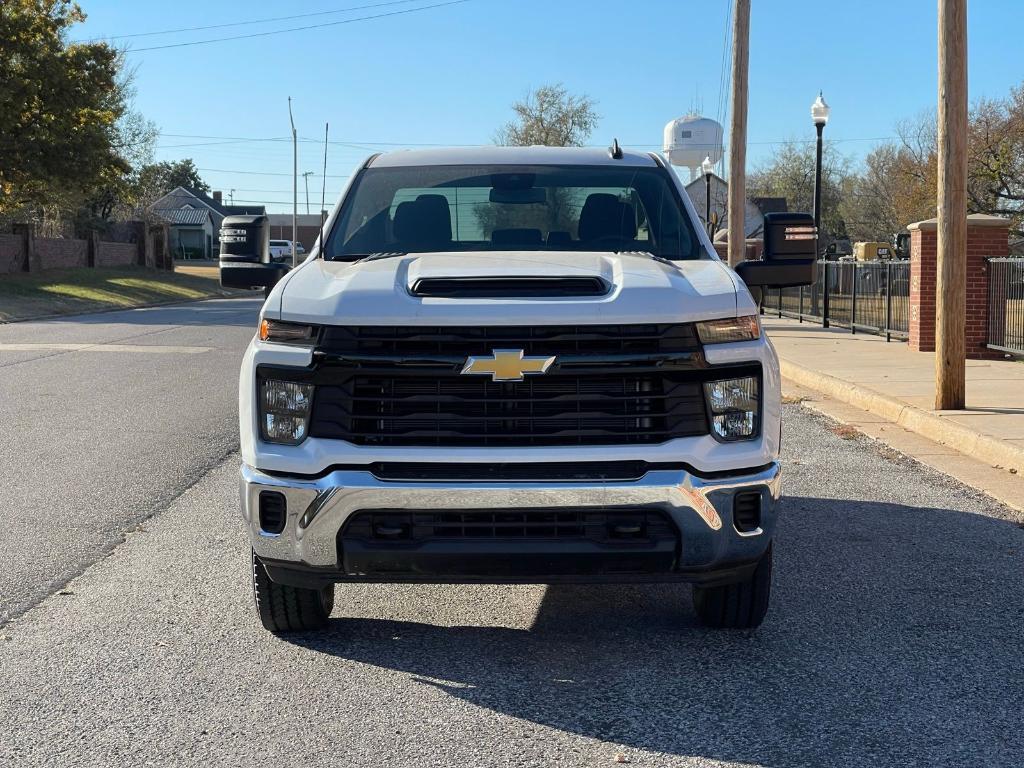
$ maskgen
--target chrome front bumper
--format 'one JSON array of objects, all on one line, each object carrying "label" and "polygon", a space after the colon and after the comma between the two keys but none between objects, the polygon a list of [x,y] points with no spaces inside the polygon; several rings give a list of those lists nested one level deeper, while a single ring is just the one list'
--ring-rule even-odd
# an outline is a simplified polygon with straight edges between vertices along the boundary
[{"label": "chrome front bumper", "polygon": [[[339,569],[338,535],[351,515],[362,510],[437,510],[567,508],[600,510],[611,507],[643,508],[665,512],[678,528],[681,542],[677,571],[684,572],[719,569],[733,564],[754,562],[765,552],[774,530],[777,503],[780,493],[780,469],[778,463],[744,474],[706,478],[678,469],[650,471],[637,480],[566,482],[548,480],[524,482],[427,481],[394,481],[378,479],[370,471],[338,470],[313,480],[267,474],[244,464],[241,470],[241,505],[256,555],[265,560],[317,569]],[[761,492],[761,526],[754,531],[740,533],[732,523],[733,496],[740,491]],[[287,503],[286,521],[282,533],[269,533],[261,529],[258,510],[260,491],[275,491],[284,495]]]}]

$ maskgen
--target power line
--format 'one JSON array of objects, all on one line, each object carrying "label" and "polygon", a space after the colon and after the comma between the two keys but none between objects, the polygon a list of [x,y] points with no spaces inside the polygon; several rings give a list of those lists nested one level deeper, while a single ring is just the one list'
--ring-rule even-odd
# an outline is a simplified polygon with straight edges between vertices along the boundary
[{"label": "power line", "polygon": [[[333,146],[342,146],[357,149],[363,149],[367,147],[474,147],[495,146],[490,144],[405,142],[397,141],[377,141],[333,140],[328,143]],[[177,138],[193,138],[225,140],[199,144],[164,145],[160,148],[183,148],[203,146],[214,146],[220,144],[258,142],[280,142],[291,141],[286,137],[238,137],[161,133],[162,136]],[[899,136],[878,136],[870,137],[829,138],[826,143],[843,143],[869,141],[881,141],[896,140]],[[815,138],[803,139],[768,140],[748,142],[748,145],[769,145],[815,143]],[[621,141],[622,146],[645,149],[650,148],[661,148],[661,144],[650,144]],[[322,140],[299,137],[299,143],[311,143],[322,145]],[[589,148],[604,148],[603,144],[588,145]]]},{"label": "power line", "polygon": [[357,22],[401,15],[469,2],[472,0],[448,0],[443,2],[416,8],[406,9],[336,21],[297,27],[216,38],[197,41],[193,41],[130,49],[131,53],[159,50],[216,43],[221,42],[270,36],[298,31],[303,31],[354,23]]},{"label": "power line", "polygon": [[107,40],[114,40],[162,35],[250,25],[336,14],[359,10],[417,2],[419,0],[390,0],[386,2],[380,2],[372,4],[346,7],[333,10],[249,20],[201,26],[107,36],[75,41],[79,43],[89,43]]},{"label": "power line", "polygon": [[[239,174],[250,175],[277,176],[292,178],[292,173],[266,172],[261,172],[245,170],[235,170],[211,168],[197,168],[197,170],[206,172]],[[350,178],[350,175],[328,175],[327,178],[344,179]]]}]

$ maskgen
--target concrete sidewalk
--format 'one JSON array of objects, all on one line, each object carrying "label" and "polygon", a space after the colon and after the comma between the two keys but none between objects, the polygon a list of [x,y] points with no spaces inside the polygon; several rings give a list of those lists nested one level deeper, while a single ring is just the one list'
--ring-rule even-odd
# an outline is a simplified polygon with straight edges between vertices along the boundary
[{"label": "concrete sidewalk", "polygon": [[1024,363],[1015,361],[967,360],[967,411],[934,411],[934,353],[912,352],[904,342],[888,342],[882,337],[839,329],[824,329],[817,325],[764,316],[764,326],[778,352],[784,378],[867,411],[997,468],[1024,475]]}]

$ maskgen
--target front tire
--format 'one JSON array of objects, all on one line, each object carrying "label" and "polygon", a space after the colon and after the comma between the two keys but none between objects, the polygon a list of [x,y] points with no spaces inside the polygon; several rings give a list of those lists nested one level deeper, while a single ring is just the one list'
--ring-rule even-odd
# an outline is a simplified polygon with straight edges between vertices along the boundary
[{"label": "front tire", "polygon": [[308,589],[272,582],[264,566],[253,551],[252,564],[253,591],[257,611],[264,627],[275,634],[317,630],[325,627],[333,608],[334,596],[334,585],[329,585],[319,589]]},{"label": "front tire", "polygon": [[760,626],[767,612],[770,595],[772,564],[772,545],[768,549],[747,581],[712,587],[693,586],[693,603],[701,623],[710,628],[723,629],[751,629]]}]

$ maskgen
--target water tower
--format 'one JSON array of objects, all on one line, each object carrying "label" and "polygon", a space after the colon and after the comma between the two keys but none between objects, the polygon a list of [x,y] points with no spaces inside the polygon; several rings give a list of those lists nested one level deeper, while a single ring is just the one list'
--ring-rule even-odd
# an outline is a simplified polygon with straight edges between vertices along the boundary
[{"label": "water tower", "polygon": [[717,121],[695,114],[690,114],[671,121],[664,127],[664,152],[671,165],[685,167],[690,170],[690,179],[696,179],[701,173],[701,165],[705,157],[710,157],[711,163],[717,163],[723,156],[723,128]]}]

